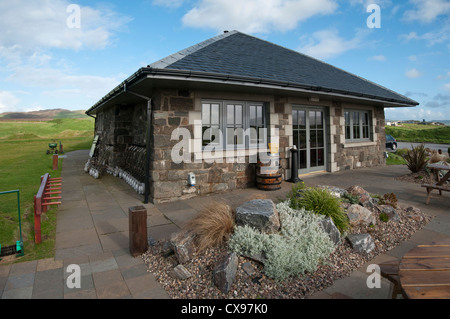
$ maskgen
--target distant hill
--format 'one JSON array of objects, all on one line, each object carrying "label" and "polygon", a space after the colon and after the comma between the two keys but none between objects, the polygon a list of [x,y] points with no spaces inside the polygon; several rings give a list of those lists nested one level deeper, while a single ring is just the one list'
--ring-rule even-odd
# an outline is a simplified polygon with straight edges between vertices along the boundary
[{"label": "distant hill", "polygon": [[0,119],[9,120],[47,120],[69,118],[86,118],[85,111],[81,110],[76,111],[72,111],[64,109],[52,109],[50,110],[45,110],[26,112],[6,112],[0,114]]}]

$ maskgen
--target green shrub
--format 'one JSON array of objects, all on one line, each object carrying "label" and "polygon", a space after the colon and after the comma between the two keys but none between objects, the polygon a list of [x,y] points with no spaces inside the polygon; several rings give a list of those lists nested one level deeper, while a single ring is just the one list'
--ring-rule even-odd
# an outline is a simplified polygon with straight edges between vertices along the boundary
[{"label": "green shrub", "polygon": [[258,254],[263,252],[266,259],[264,263],[264,271],[266,275],[277,280],[283,280],[293,275],[303,274],[306,272],[314,272],[322,260],[326,259],[333,251],[335,247],[328,235],[324,231],[320,222],[324,217],[314,214],[308,212],[303,209],[299,210],[295,210],[289,207],[289,201],[285,201],[276,205],[280,217],[281,229],[279,233],[271,234],[262,233],[248,226],[237,226],[229,241],[229,246],[231,250],[237,253],[249,256]]},{"label": "green shrub", "polygon": [[407,163],[406,164],[410,171],[414,173],[421,171],[426,165],[427,163],[426,153],[425,149],[424,144],[422,144],[415,147],[412,147],[412,149],[408,151],[404,158],[405,159]]},{"label": "green shrub", "polygon": [[301,197],[301,194],[306,187],[304,183],[305,182],[298,182],[293,185],[290,192],[287,195],[287,199],[288,199],[290,203],[290,207],[293,209],[298,209],[300,208],[299,201]]},{"label": "green shrub", "polygon": [[359,204],[359,197],[355,195],[353,195],[349,193],[344,193],[343,197],[341,197],[342,201],[345,202],[352,204]]},{"label": "green shrub", "polygon": [[341,233],[343,233],[347,230],[349,225],[347,216],[344,211],[340,205],[340,199],[331,194],[328,190],[324,189],[316,188],[315,187],[304,189],[301,193],[301,195],[296,198],[294,205],[291,201],[290,207],[294,209],[304,208],[307,211],[313,212],[317,214],[328,216],[332,219],[334,223]]}]

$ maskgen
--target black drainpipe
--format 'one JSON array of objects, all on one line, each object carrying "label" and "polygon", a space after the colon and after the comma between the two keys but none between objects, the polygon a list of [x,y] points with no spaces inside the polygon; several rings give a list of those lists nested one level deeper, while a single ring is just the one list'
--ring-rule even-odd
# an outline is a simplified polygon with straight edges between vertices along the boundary
[{"label": "black drainpipe", "polygon": [[147,125],[146,150],[145,179],[144,204],[149,204],[150,184],[150,142],[151,134],[152,118],[151,114],[152,110],[151,102],[152,104],[152,99],[143,95],[127,90],[126,85],[124,87],[124,91],[137,96],[146,100],[147,100]]}]

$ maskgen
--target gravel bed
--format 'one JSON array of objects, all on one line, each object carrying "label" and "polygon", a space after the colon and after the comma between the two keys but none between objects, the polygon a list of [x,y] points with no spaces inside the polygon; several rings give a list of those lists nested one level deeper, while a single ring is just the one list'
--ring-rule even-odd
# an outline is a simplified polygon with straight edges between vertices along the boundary
[{"label": "gravel bed", "polygon": [[[273,299],[294,299],[307,298],[316,292],[331,286],[335,280],[348,276],[354,271],[378,255],[390,250],[407,240],[417,231],[423,228],[432,218],[421,212],[408,212],[402,209],[397,209],[401,221],[396,222],[391,220],[384,222],[377,218],[376,225],[365,227],[353,227],[350,233],[369,233],[375,241],[375,248],[369,255],[361,255],[353,251],[348,241],[344,239],[328,260],[324,261],[314,273],[309,273],[291,278],[282,282],[277,282],[265,276],[262,265],[240,255],[238,268],[235,281],[229,293],[225,294],[216,288],[212,280],[212,275],[215,264],[227,253],[227,246],[212,248],[198,254],[190,261],[184,264],[185,268],[193,275],[189,278],[184,280],[175,279],[168,274],[178,264],[175,256],[162,257],[164,242],[157,242],[142,256],[148,267],[148,271],[154,274],[159,283],[163,286],[172,299],[216,299],[221,298],[234,299],[254,299],[258,298]],[[250,265],[253,272],[248,273],[244,270],[243,263]]]}]

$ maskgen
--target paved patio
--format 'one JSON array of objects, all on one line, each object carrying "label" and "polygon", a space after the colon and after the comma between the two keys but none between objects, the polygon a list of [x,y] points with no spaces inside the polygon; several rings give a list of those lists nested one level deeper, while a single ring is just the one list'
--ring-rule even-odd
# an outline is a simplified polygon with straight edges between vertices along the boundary
[{"label": "paved patio", "polygon": [[[246,189],[213,196],[198,197],[188,200],[156,205],[150,204],[142,205],[142,197],[138,195],[122,180],[108,175],[96,180],[84,172],[84,165],[88,157],[88,151],[79,151],[66,154],[63,164],[63,200],[58,212],[55,258],[22,263],[0,267],[0,299],[12,299],[49,298],[53,299],[70,298],[138,298],[168,298],[167,293],[148,271],[141,257],[133,258],[129,252],[128,207],[143,205],[147,209],[148,235],[157,240],[168,237],[174,232],[178,230],[205,205],[212,201],[223,200],[234,207],[246,201],[256,193],[264,193],[269,199],[283,199],[293,184],[284,182],[281,190],[270,192],[263,192],[256,189]],[[335,173],[312,174],[302,177],[307,185],[331,185],[343,187],[358,185],[373,193],[394,192],[402,203],[416,206],[435,218],[421,231],[417,233],[407,242],[369,262],[374,263],[401,258],[405,252],[417,245],[441,238],[450,236],[450,202],[447,193],[440,196],[435,193],[432,197],[430,205],[425,205],[426,192],[420,185],[395,181],[394,177],[409,173],[405,166],[389,166],[391,167],[363,169]],[[389,299],[389,282],[383,280],[382,289],[367,289],[366,280],[368,275],[365,271],[367,267],[363,266],[349,277],[336,281],[332,287],[316,294],[314,298],[332,298],[344,295],[354,298]],[[66,279],[70,274],[65,271],[70,264],[81,265],[81,288],[68,289]]]}]

